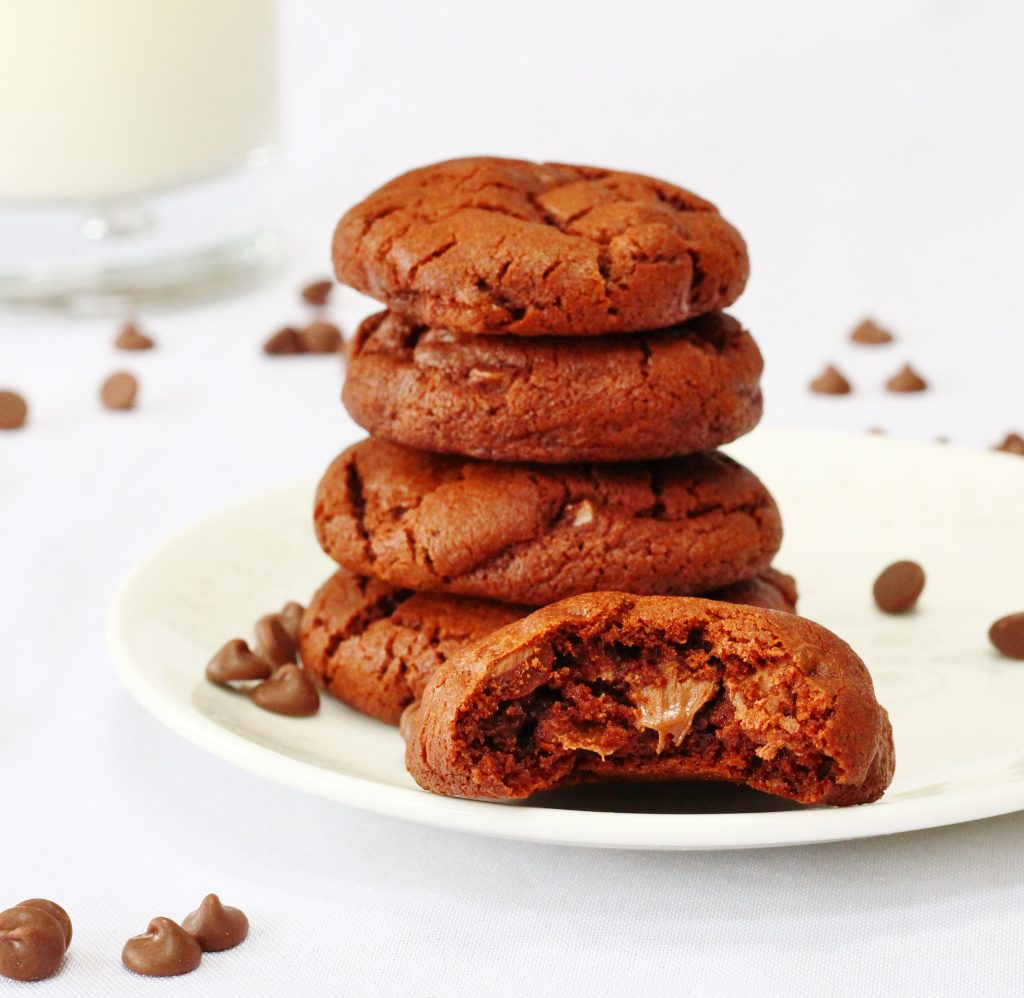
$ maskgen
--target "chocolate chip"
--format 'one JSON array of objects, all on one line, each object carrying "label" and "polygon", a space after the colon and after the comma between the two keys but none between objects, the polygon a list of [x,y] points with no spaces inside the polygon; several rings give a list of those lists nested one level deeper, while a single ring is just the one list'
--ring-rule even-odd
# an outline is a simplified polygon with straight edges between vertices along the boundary
[{"label": "chocolate chip", "polygon": [[299,335],[302,348],[301,352],[315,354],[326,354],[337,353],[342,347],[343,339],[340,329],[332,323],[324,321],[314,321],[300,331]]},{"label": "chocolate chip", "polygon": [[158,917],[151,920],[145,933],[132,937],[126,942],[122,951],[122,962],[127,969],[144,976],[161,977],[177,976],[191,972],[199,966],[202,956],[200,944],[180,926],[172,920],[164,917]]},{"label": "chocolate chip", "polygon": [[71,920],[67,913],[60,905],[46,899],[33,898],[18,903],[15,907],[31,907],[44,911],[53,917],[61,926],[65,939],[65,949],[69,948],[72,938],[73,930]]},{"label": "chocolate chip", "polygon": [[879,575],[874,584],[873,595],[877,606],[886,613],[895,614],[904,613],[915,606],[924,588],[925,582],[925,573],[920,565],[912,561],[899,561],[889,566]]},{"label": "chocolate chip", "polygon": [[0,392],[0,430],[11,430],[21,428],[27,420],[28,408],[26,401],[20,394],[12,391],[5,390]]},{"label": "chocolate chip", "polygon": [[909,365],[904,365],[899,372],[886,381],[886,387],[889,391],[899,393],[908,393],[924,391],[928,386],[925,380]]},{"label": "chocolate chip", "polygon": [[314,685],[305,672],[295,665],[285,665],[278,668],[270,678],[253,689],[250,694],[253,703],[265,710],[288,716],[310,716],[316,713],[319,707],[319,695]]},{"label": "chocolate chip", "polygon": [[328,301],[334,286],[333,281],[329,279],[322,279],[310,283],[300,290],[300,294],[302,299],[307,303],[316,307],[323,307]]},{"label": "chocolate chip", "polygon": [[296,662],[296,643],[290,635],[287,627],[277,614],[268,614],[258,619],[255,628],[257,654],[275,667]]},{"label": "chocolate chip", "polygon": [[301,620],[304,610],[301,604],[293,601],[286,603],[278,615],[283,626],[289,637],[297,649],[299,642],[299,631]]},{"label": "chocolate chip", "polygon": [[106,379],[102,385],[100,395],[102,403],[109,410],[129,410],[134,407],[138,391],[138,381],[132,374],[125,372],[117,372]]},{"label": "chocolate chip", "polygon": [[1013,432],[1009,432],[1002,442],[994,447],[993,450],[1019,455],[1024,455],[1024,438],[1020,434]]},{"label": "chocolate chip", "polygon": [[247,937],[249,925],[246,915],[239,909],[223,905],[216,894],[209,894],[204,899],[199,908],[188,915],[182,922],[182,928],[196,940],[204,952],[217,952],[232,948],[240,944]]},{"label": "chocolate chip", "polygon": [[206,678],[215,684],[226,684],[237,681],[260,680],[268,678],[273,673],[273,666],[266,660],[252,653],[245,641],[240,639],[233,639],[225,644],[215,655],[206,666]]},{"label": "chocolate chip", "polygon": [[294,355],[304,352],[300,335],[298,330],[290,326],[285,326],[270,336],[263,345],[263,353],[270,355]]},{"label": "chocolate chip", "polygon": [[66,949],[66,939],[64,930],[60,922],[50,914],[38,907],[18,906],[0,913],[0,975],[12,980],[23,981],[37,981],[53,976],[60,968]]},{"label": "chocolate chip", "polygon": [[989,631],[989,637],[993,645],[1004,655],[1013,659],[1024,660],[1024,612],[1019,612],[1004,617],[994,622]]},{"label": "chocolate chip", "polygon": [[883,428],[877,426],[868,428],[867,433],[873,435],[877,435],[882,436],[887,435],[887,431]]},{"label": "chocolate chip", "polygon": [[852,342],[864,345],[879,345],[892,342],[894,338],[891,332],[879,326],[872,319],[865,319],[851,331],[850,338]]},{"label": "chocolate chip", "polygon": [[848,380],[832,365],[828,365],[820,376],[811,381],[809,386],[811,391],[818,394],[841,395],[851,393],[851,386]]},{"label": "chocolate chip", "polygon": [[131,351],[149,350],[153,348],[155,344],[151,338],[142,333],[134,323],[129,321],[123,325],[114,343],[116,349]]}]

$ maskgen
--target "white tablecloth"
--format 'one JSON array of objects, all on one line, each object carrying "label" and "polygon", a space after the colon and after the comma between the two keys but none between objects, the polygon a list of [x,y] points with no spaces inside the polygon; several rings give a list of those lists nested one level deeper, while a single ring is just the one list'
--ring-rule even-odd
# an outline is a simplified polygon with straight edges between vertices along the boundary
[{"label": "white tablecloth", "polygon": [[[1020,995],[1024,984],[1024,815],[850,844],[736,853],[644,854],[515,844],[431,830],[325,803],[236,770],[178,739],[149,717],[118,685],[104,643],[104,615],[119,578],[158,541],[211,509],[272,483],[317,471],[359,434],[337,403],[341,372],[331,359],[265,360],[257,346],[281,322],[303,317],[293,292],[301,281],[325,272],[329,231],[344,206],[403,167],[476,151],[624,166],[670,177],[714,199],[748,237],[754,266],[750,289],[734,310],[758,336],[767,358],[767,423],[865,427],[983,447],[1024,422],[1019,276],[1022,268],[1021,15],[1008,5],[937,0],[839,7],[821,4],[540,4],[343,4],[297,0],[287,3],[285,124],[290,269],[273,285],[227,304],[142,318],[161,346],[150,354],[115,354],[111,322],[0,314],[0,382],[29,396],[31,427],[0,436],[0,613],[3,641],[0,704],[0,907],[28,896],[53,896],[73,914],[76,937],[65,969],[37,993],[80,997],[164,991],[178,995],[467,995],[499,994]],[[210,890],[249,912],[254,932],[242,950],[207,958],[200,972],[164,985],[130,977],[119,965],[121,943],[159,913],[180,919]],[[95,401],[100,379],[121,366],[138,372],[143,388],[137,413],[106,413]],[[873,351],[844,343],[847,328],[868,311],[899,333],[898,345]],[[859,389],[849,398],[811,397],[804,384],[829,358],[842,366]],[[909,357],[934,385],[925,396],[886,397],[880,383]],[[351,328],[366,302],[342,295],[334,312]]]}]

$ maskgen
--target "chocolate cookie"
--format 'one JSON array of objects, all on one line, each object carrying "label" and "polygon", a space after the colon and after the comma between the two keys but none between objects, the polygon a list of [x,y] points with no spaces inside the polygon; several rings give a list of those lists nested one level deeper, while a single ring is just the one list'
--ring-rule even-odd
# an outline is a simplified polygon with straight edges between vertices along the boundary
[{"label": "chocolate cookie", "polygon": [[764,362],[751,336],[732,318],[717,312],[663,331],[575,340],[568,338],[483,337],[422,328],[392,312],[373,315],[362,324],[349,357],[343,399],[354,420],[375,435],[419,449],[495,460],[545,462],[647,460],[715,449],[751,430],[760,419],[762,404],[759,380]]},{"label": "chocolate cookie", "polygon": [[603,779],[723,779],[809,804],[853,805],[877,800],[893,776],[894,751],[888,715],[875,699],[871,677],[853,649],[821,626],[792,615],[695,599],[593,593],[548,606],[468,647],[432,678],[421,701],[403,717],[409,771],[422,787],[440,794],[493,799],[521,798],[557,786]]},{"label": "chocolate cookie", "polygon": [[743,291],[749,268],[745,244],[737,231],[705,200],[672,184],[644,176],[591,167],[480,157],[444,162],[413,170],[384,185],[341,217],[333,238],[333,259],[337,278],[426,326],[473,333],[588,335],[662,328],[730,305]]},{"label": "chocolate cookie", "polygon": [[702,593],[764,572],[780,545],[782,529],[777,507],[760,480],[726,456],[716,453],[633,464],[548,466],[481,462],[466,458],[429,454],[371,438],[349,448],[332,463],[318,487],[314,516],[317,535],[328,556],[357,574],[372,575],[405,588],[480,596],[507,602],[540,605],[580,593],[603,590],[682,594]]},{"label": "chocolate cookie", "polygon": [[[437,668],[471,642],[531,613],[534,608],[469,597],[417,593],[340,569],[317,591],[303,617],[298,638],[304,669],[331,694],[358,711],[390,724],[397,724],[405,707],[422,696],[425,686]],[[774,607],[795,613],[796,592],[793,579],[773,569],[757,579],[742,582],[710,594],[709,598]]]}]

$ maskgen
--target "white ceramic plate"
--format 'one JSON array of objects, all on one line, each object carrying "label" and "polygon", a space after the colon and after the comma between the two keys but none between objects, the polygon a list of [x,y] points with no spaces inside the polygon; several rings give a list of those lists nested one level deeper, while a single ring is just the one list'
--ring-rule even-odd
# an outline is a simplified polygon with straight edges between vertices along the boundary
[{"label": "white ceramic plate", "polygon": [[[576,845],[670,849],[701,849],[768,846],[847,839],[943,825],[1024,809],[1024,664],[1001,659],[987,643],[987,630],[994,617],[1024,608],[1024,461],[1019,456],[974,452],[876,437],[760,430],[728,449],[762,477],[778,499],[786,523],[786,541],[776,563],[798,576],[802,612],[839,633],[859,651],[873,674],[879,699],[890,711],[896,740],[897,778],[881,802],[847,809],[806,809],[747,790],[702,784],[577,788],[514,805],[443,798],[420,791],[405,771],[399,732],[328,700],[314,719],[289,719],[258,710],[242,696],[211,686],[202,679],[205,662],[227,638],[249,634],[256,617],[292,599],[306,600],[332,570],[310,529],[313,479],[275,489],[218,512],[165,543],[129,575],[111,611],[110,642],[123,682],[146,708],[179,734],[235,764],[291,786],[368,810],[462,831]],[[873,607],[870,584],[882,566],[905,556],[925,564],[929,580],[919,610],[905,617],[886,617]]]}]

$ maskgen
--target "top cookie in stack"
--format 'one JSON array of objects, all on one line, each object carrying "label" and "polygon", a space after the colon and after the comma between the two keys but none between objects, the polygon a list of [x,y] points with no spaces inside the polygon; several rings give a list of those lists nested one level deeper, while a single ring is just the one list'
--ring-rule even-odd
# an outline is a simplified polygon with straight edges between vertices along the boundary
[{"label": "top cookie in stack", "polygon": [[751,336],[722,310],[741,294],[748,274],[747,250],[738,232],[705,200],[661,180],[594,168],[476,157],[417,169],[388,183],[345,214],[334,233],[333,256],[338,279],[379,299],[389,308],[365,320],[352,344],[343,398],[351,414],[372,436],[340,454],[323,476],[314,518],[321,546],[343,569],[321,589],[303,620],[301,644],[306,667],[336,695],[372,715],[393,722],[444,659],[497,624],[571,595],[598,590],[713,597],[793,610],[792,581],[769,568],[783,534],[776,504],[758,478],[715,449],[754,428],[761,415],[761,356]]},{"label": "top cookie in stack", "polygon": [[414,170],[388,183],[344,215],[335,232],[333,252],[338,279],[381,300],[391,309],[364,322],[352,351],[344,399],[355,420],[375,434],[412,447],[491,460],[545,462],[649,460],[713,449],[752,429],[761,413],[761,354],[737,321],[718,312],[737,298],[745,284],[749,265],[743,239],[711,204],[679,187],[643,176],[593,168],[475,157]]}]

